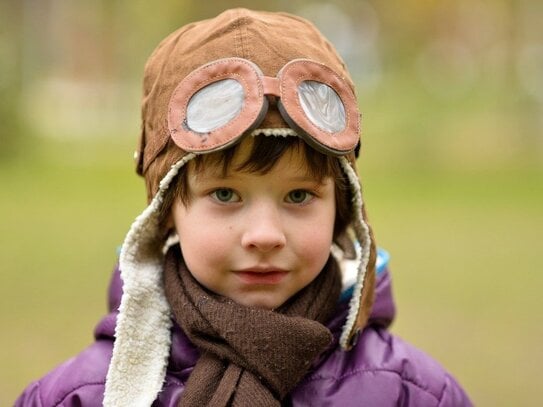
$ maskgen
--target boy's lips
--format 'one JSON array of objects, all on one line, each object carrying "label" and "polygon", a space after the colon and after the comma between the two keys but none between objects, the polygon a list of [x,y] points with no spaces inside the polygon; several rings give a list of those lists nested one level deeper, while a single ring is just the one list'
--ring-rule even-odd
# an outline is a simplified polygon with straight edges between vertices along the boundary
[{"label": "boy's lips", "polygon": [[288,273],[286,270],[275,268],[268,268],[257,267],[251,268],[238,270],[234,272],[242,281],[243,283],[253,285],[263,284],[264,285],[271,285],[280,283],[287,274]]}]

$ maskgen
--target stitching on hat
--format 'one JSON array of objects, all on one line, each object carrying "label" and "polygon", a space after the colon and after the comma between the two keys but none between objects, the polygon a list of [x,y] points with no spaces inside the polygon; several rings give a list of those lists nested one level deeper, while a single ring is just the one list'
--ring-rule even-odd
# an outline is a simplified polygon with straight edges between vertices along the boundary
[{"label": "stitching on hat", "polygon": [[246,26],[246,24],[244,24],[247,20],[246,16],[241,16],[241,11],[240,11],[239,28],[240,34],[240,38],[241,50],[243,58],[249,59],[248,53],[246,50],[246,46],[244,38],[245,36],[243,31]]},{"label": "stitching on hat", "polygon": [[238,9],[238,14],[237,18],[235,22],[236,34],[236,41],[235,46],[238,55],[242,55],[243,57],[243,47],[241,35],[240,18],[240,13]]}]

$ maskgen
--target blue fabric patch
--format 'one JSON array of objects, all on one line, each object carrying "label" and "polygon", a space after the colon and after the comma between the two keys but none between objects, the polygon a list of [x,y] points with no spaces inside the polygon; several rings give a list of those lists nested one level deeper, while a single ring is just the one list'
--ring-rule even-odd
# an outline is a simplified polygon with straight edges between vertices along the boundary
[{"label": "blue fabric patch", "polygon": [[[390,255],[385,249],[377,248],[376,271],[376,277],[379,277],[383,273],[384,273],[387,268],[390,259]],[[340,298],[340,302],[347,300],[352,296],[354,285],[351,286],[344,290],[341,294]]]},{"label": "blue fabric patch", "polygon": [[377,276],[378,276],[383,273],[386,269],[390,260],[390,254],[385,250],[381,248],[377,248],[376,270],[376,272]]}]

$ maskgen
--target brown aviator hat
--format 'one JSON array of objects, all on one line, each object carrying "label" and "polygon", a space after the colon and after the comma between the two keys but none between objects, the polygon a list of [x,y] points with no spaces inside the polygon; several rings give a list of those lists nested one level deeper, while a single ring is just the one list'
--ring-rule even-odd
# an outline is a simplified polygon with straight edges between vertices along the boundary
[{"label": "brown aviator hat", "polygon": [[[172,180],[186,163],[203,151],[184,143],[180,135],[187,131],[187,116],[176,122],[177,114],[185,109],[188,101],[180,97],[187,90],[201,85],[199,71],[204,66],[204,75],[240,79],[246,95],[255,86],[244,86],[256,77],[263,89],[254,99],[265,100],[261,92],[288,100],[289,79],[308,73],[317,81],[330,82],[337,93],[351,96],[355,104],[353,83],[342,60],[333,47],[310,22],[299,17],[284,13],[260,12],[232,8],[214,18],[189,24],[172,33],[159,44],[145,65],[142,111],[142,131],[139,149],[136,154],[137,172],[145,178],[149,205],[132,225],[124,241],[120,257],[120,267],[124,290],[116,326],[116,339],[107,378],[104,405],[150,405],[162,387],[170,346],[171,310],[165,298],[162,280],[162,267],[164,242],[158,219],[164,196]],[[314,126],[315,135],[302,137],[311,145],[338,157],[351,186],[354,218],[350,227],[358,254],[349,314],[340,339],[341,346],[347,351],[365,324],[371,310],[374,288],[375,244],[366,219],[355,162],[354,144],[347,149],[329,142],[330,135]],[[291,107],[286,103],[256,108],[253,112],[241,111],[237,116],[251,116],[246,125],[223,126],[216,131],[198,133],[201,139],[210,139],[223,149],[237,141],[242,134],[299,135],[306,134],[307,118],[300,107]],[[355,145],[359,140],[359,114],[347,108],[345,113],[348,131],[356,136]],[[287,79],[273,82],[281,74]],[[204,146],[210,152],[214,144]],[[283,69],[288,65],[291,73]]]},{"label": "brown aviator hat", "polygon": [[[137,156],[137,172],[146,178],[149,200],[156,194],[159,182],[172,164],[179,160],[186,153],[178,148],[171,139],[167,119],[167,111],[171,96],[178,84],[195,69],[215,60],[232,57],[244,58],[256,64],[266,76],[275,76],[287,62],[297,59],[305,58],[320,62],[329,67],[343,78],[354,93],[354,85],[344,63],[327,39],[308,21],[299,17],[284,13],[256,12],[244,9],[233,9],[224,12],[215,18],[189,24],[170,34],[159,44],[146,63],[144,75],[142,114],[142,131],[140,147]],[[289,128],[276,109],[270,108],[259,128]]]}]

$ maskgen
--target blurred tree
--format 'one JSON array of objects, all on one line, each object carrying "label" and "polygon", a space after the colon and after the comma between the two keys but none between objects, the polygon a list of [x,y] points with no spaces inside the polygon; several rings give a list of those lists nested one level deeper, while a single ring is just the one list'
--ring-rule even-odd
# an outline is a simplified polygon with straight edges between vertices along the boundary
[{"label": "blurred tree", "polygon": [[20,89],[21,83],[19,42],[21,37],[20,32],[21,26],[20,22],[21,18],[21,11],[20,2],[16,0],[5,0],[0,3],[0,14],[1,18],[0,27],[0,161],[3,162],[7,159],[15,155],[22,130],[20,112]]}]

